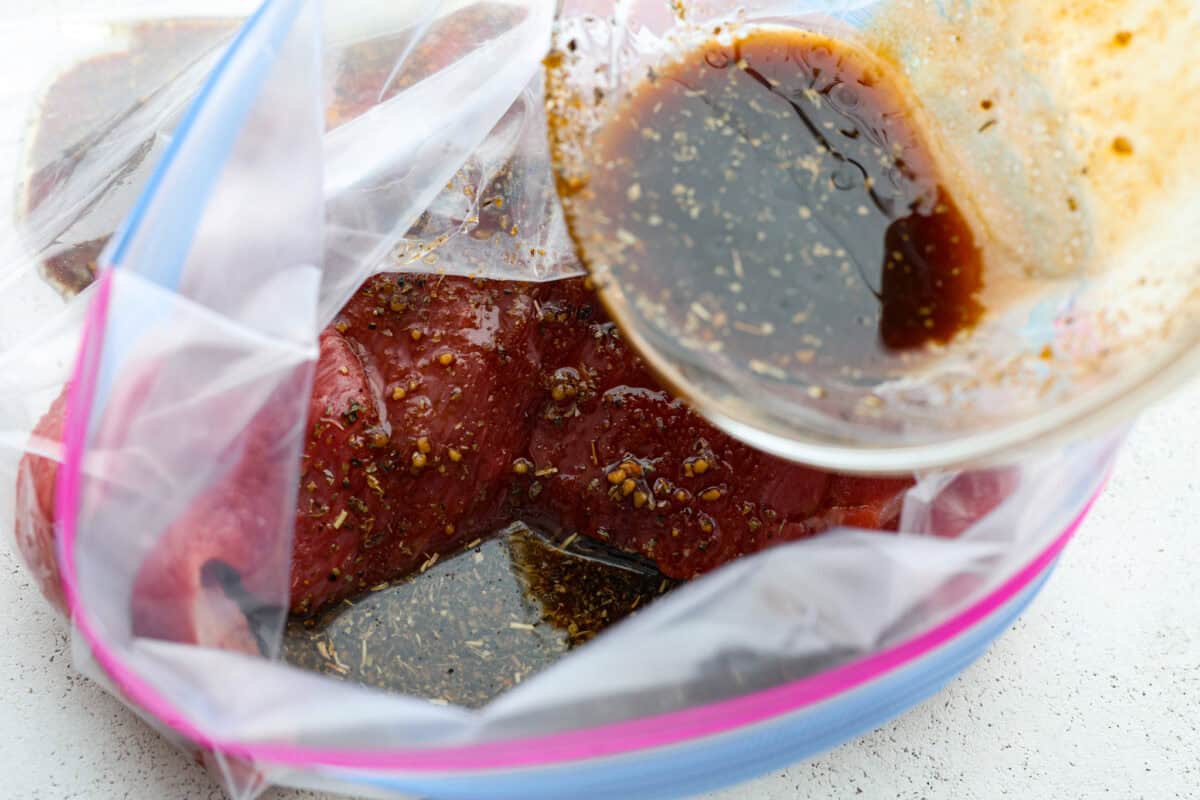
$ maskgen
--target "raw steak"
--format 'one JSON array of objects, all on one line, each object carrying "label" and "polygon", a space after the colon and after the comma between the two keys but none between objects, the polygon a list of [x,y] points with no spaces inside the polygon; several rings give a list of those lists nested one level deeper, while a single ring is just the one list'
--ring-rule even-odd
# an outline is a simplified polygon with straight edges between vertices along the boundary
[{"label": "raw steak", "polygon": [[[372,586],[411,573],[432,558],[521,520],[557,535],[579,534],[649,558],[669,577],[689,579],[739,556],[841,525],[883,529],[895,524],[909,478],[873,479],[833,475],[765,455],[719,432],[662,388],[625,344],[582,279],[534,284],[387,273],[368,280],[322,335],[299,479],[289,610],[306,615]],[[228,481],[210,489],[169,533],[139,574],[134,599],[138,629],[147,635],[217,644],[248,640],[244,631],[214,622],[226,614],[212,602],[215,563],[251,594],[270,592],[260,574],[272,548],[254,546],[237,522],[255,517],[252,476],[271,439],[252,433]],[[52,504],[55,466],[41,457],[27,456],[20,470],[18,540],[50,599],[61,602],[53,545]],[[59,400],[36,430],[52,440],[60,435],[64,404]]]}]

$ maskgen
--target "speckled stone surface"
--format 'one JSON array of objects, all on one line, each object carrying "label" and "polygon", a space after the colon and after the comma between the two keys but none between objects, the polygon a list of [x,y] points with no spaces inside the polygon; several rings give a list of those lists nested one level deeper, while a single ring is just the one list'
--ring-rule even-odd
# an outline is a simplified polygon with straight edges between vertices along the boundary
[{"label": "speckled stone surface", "polygon": [[[921,800],[988,798],[1200,798],[1200,527],[1200,382],[1146,413],[1130,438],[1106,492],[1064,556],[1056,575],[1021,620],[981,659],[939,695],[869,735],[838,748],[819,759],[713,795],[708,800],[858,797]],[[129,798],[161,800],[223,797],[212,778],[96,686],[72,672],[65,626],[47,611],[18,564],[6,535],[0,548],[0,642],[0,769],[0,796],[12,798]],[[273,789],[268,800],[319,800],[323,795]]]}]

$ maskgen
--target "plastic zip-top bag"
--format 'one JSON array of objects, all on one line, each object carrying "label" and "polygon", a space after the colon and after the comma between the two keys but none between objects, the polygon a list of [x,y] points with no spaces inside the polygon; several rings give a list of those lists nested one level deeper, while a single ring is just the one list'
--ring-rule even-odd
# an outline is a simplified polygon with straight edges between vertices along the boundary
[{"label": "plastic zip-top bag", "polygon": [[[680,796],[814,754],[933,693],[1005,628],[1042,583],[1105,476],[1116,439],[1077,443],[1004,468],[879,479],[832,476],[772,458],[722,435],[651,381],[589,298],[554,199],[539,86],[556,8],[541,0],[379,4],[270,0],[236,29],[193,40],[174,70],[161,70],[59,160],[50,145],[37,165],[59,164],[11,236],[0,335],[0,511],[47,595],[71,615],[77,664],[167,734],[204,754],[233,796],[250,797],[271,783],[400,797]],[[285,651],[305,636],[305,615],[355,603],[386,618],[317,641],[319,668],[299,668]],[[504,607],[489,580],[470,583],[495,552],[483,542],[503,515],[530,528],[508,535],[506,552],[526,599]],[[492,691],[468,698],[391,677],[485,670],[498,678]],[[560,606],[588,596],[587,618],[605,631],[554,630]],[[539,585],[546,559],[563,555],[587,566]],[[57,271],[68,245],[96,241],[104,248]],[[530,668],[526,652],[548,640],[565,645]],[[388,642],[435,630],[399,656]],[[614,590],[613,573],[650,584]],[[376,603],[405,590],[404,607]]]}]

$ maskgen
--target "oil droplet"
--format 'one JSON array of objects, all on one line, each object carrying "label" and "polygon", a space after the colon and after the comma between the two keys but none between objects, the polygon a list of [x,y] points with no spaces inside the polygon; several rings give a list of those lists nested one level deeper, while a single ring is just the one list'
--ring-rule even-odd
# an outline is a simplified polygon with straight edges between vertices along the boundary
[{"label": "oil droplet", "polygon": [[858,94],[853,88],[843,82],[836,87],[831,94],[833,100],[844,108],[853,108],[859,104],[859,98]]},{"label": "oil droplet", "polygon": [[833,173],[831,177],[831,181],[834,187],[840,190],[845,191],[853,190],[859,186],[861,182],[861,174],[851,164],[841,164]]},{"label": "oil droplet", "polygon": [[727,51],[714,49],[709,51],[705,55],[705,60],[708,65],[715,69],[726,69],[731,62],[731,59]]}]

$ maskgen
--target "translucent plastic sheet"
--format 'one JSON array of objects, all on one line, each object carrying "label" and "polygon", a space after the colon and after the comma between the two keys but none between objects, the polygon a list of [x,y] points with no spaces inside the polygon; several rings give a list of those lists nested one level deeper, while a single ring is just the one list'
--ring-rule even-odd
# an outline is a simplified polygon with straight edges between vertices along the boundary
[{"label": "translucent plastic sheet", "polygon": [[[505,58],[531,24],[512,3],[386,4],[357,0],[342,4],[324,28],[322,100],[326,110],[325,167],[328,318],[371,270],[400,269],[540,280],[578,274],[551,182],[546,149],[541,77],[528,67],[532,59]],[[12,50],[6,107],[13,120],[10,162],[18,185],[13,210],[18,225],[7,237],[0,286],[25,292],[21,276],[34,267],[43,269],[51,285],[71,295],[92,281],[99,252],[133,203],[171,139],[178,120],[242,19],[256,4],[233,1],[213,4],[164,3],[50,17],[18,18],[5,22],[14,39],[30,40],[30,47]],[[29,282],[39,294],[46,295],[42,282]]]},{"label": "translucent plastic sheet", "polygon": [[372,27],[370,44],[344,44],[366,14],[340,5],[330,25],[331,55],[344,65],[327,73],[337,89],[337,73],[370,69],[375,58],[378,90],[371,97],[371,81],[354,80],[355,91],[363,94],[365,108],[342,110],[325,142],[327,220],[326,263],[321,319],[328,320],[365,278],[364,269],[393,269],[530,279],[549,279],[578,273],[550,181],[537,50],[527,46],[544,35],[549,11],[532,2],[412,4],[407,14],[389,12],[396,32],[391,39]]},{"label": "translucent plastic sheet", "polygon": [[[426,251],[412,267],[482,274],[544,279],[575,272],[547,197],[537,98],[541,57],[549,41],[552,3],[506,1],[501,31],[474,26],[447,66],[406,83],[395,76],[439,22],[475,7],[467,4],[333,4],[268,2],[225,50],[214,39],[197,46],[196,105],[166,103],[164,149],[149,184],[101,258],[102,281],[70,301],[60,301],[38,271],[48,241],[22,232],[3,241],[21,256],[8,262],[0,323],[0,525],[14,525],[24,553],[47,553],[37,539],[57,536],[68,593],[60,595],[57,557],[30,564],[53,598],[73,605],[77,661],[154,721],[203,747],[232,795],[249,798],[271,781],[354,790],[329,775],[319,754],[286,768],[256,749],[298,747],[373,754],[550,734],[678,710],[767,688],[869,655],[949,618],[1014,575],[1058,539],[1102,482],[1116,440],[1077,444],[1005,469],[921,477],[905,499],[900,534],[841,530],[745,558],[686,585],[477,712],[341,683],[273,661],[283,622],[299,459],[318,331],[362,279],[384,265],[398,269],[396,247],[417,245]],[[329,99],[347,46],[362,29],[392,31],[404,45],[376,66],[382,77],[360,113],[331,119]],[[83,328],[87,333],[65,421],[70,458],[59,475],[58,519],[51,496],[13,498],[14,486],[46,486],[35,474],[63,458],[62,428],[29,436],[68,379]],[[484,229],[505,244],[488,248],[473,217],[514,152],[534,175],[503,190],[514,217],[488,220]],[[92,181],[65,182],[51,200],[59,208],[118,208],[118,196]],[[518,245],[533,258],[504,259]]]}]

